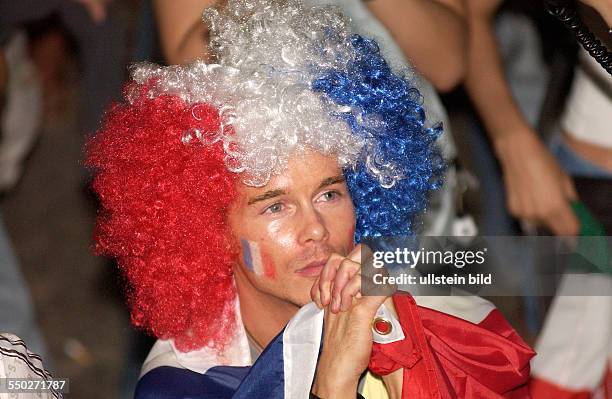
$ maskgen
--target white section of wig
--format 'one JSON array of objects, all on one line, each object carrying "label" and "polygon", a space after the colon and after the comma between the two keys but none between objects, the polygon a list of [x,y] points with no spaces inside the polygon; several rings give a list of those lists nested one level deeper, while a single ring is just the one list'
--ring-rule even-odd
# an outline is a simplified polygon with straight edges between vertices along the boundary
[{"label": "white section of wig", "polygon": [[[199,139],[208,143],[223,141],[228,169],[243,174],[243,183],[254,186],[266,185],[272,175],[283,172],[290,157],[309,148],[326,155],[336,155],[341,167],[354,165],[365,142],[353,134],[348,124],[339,118],[339,114],[354,111],[349,107],[338,106],[310,89],[310,83],[317,74],[329,68],[343,68],[353,55],[347,19],[335,7],[306,7],[294,0],[230,0],[222,10],[213,9],[207,10],[204,18],[210,26],[211,48],[218,64],[205,64],[202,60],[186,66],[159,67],[151,64],[141,64],[134,67],[131,74],[136,82],[149,85],[149,95],[153,97],[163,94],[177,95],[189,104],[206,103],[219,109],[222,128],[214,135],[202,138],[197,131],[184,132],[183,142]],[[233,129],[223,129],[231,124]]]},{"label": "white section of wig", "polygon": [[348,18],[342,14],[339,8],[331,6],[316,7],[308,6],[297,0],[229,0],[225,8],[211,8],[205,11],[203,18],[210,29],[210,43],[209,48],[220,64],[241,68],[256,69],[266,65],[289,74],[294,73],[296,79],[302,78],[308,81],[314,74],[323,69],[336,68],[344,70],[346,65],[352,58],[354,51],[349,39],[351,33]]}]

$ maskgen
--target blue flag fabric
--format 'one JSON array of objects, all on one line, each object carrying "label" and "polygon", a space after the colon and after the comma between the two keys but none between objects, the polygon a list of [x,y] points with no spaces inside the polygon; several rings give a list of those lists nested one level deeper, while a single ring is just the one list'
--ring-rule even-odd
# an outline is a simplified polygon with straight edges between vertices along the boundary
[{"label": "blue flag fabric", "polygon": [[284,398],[283,330],[264,351],[253,366],[249,367],[215,366],[211,368],[203,375],[190,370],[167,366],[156,368],[144,375],[140,380],[136,390],[135,399],[245,399]]},{"label": "blue flag fabric", "polygon": [[321,342],[323,315],[313,303],[303,308],[273,340],[260,355],[254,365],[250,367],[214,366],[207,369],[203,374],[187,369],[167,366],[157,367],[143,375],[137,386],[135,399],[258,399],[304,398],[308,396],[314,376]]}]

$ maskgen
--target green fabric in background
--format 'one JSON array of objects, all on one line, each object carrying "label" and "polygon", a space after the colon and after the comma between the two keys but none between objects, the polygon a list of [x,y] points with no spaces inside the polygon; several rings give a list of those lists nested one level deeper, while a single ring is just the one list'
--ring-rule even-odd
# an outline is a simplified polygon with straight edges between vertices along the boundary
[{"label": "green fabric in background", "polygon": [[609,243],[604,226],[599,222],[582,202],[574,201],[571,206],[580,223],[580,231],[575,253],[579,256],[571,262],[571,267],[594,273],[607,273],[612,274],[612,256]]}]

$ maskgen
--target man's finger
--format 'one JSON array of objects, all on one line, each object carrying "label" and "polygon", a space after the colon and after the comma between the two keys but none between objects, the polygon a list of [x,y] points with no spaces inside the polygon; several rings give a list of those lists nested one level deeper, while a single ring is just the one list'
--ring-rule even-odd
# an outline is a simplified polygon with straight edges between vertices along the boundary
[{"label": "man's finger", "polygon": [[361,258],[362,250],[367,248],[368,247],[362,244],[359,244],[354,247],[354,249],[347,255],[347,259],[349,259],[354,262],[361,264],[362,263]]},{"label": "man's finger", "polygon": [[361,268],[360,264],[355,262],[348,259],[344,259],[340,265],[339,269],[337,270],[335,278],[333,283],[332,296],[332,303],[331,307],[333,312],[340,312],[341,298],[340,294],[351,278],[357,274]]},{"label": "man's finger", "polygon": [[328,260],[321,273],[319,277],[319,287],[321,302],[323,306],[328,306],[331,301],[331,286],[336,274],[336,272],[340,264],[344,259],[343,257],[337,254],[332,254]]},{"label": "man's finger", "polygon": [[578,195],[573,182],[572,178],[568,176],[564,176],[562,180],[563,188],[564,192],[568,199],[574,201],[578,199]]},{"label": "man's finger", "polygon": [[353,304],[354,298],[360,298],[361,280],[361,275],[357,272],[350,280],[341,291],[340,296],[341,298],[340,311],[344,312],[349,310]]},{"label": "man's finger", "polygon": [[310,291],[310,295],[313,302],[321,309],[323,308],[321,301],[320,291],[319,286],[320,276],[318,276],[312,286]]},{"label": "man's finger", "polygon": [[568,203],[564,202],[559,210],[549,215],[544,221],[544,222],[551,230],[555,235],[576,235],[579,233],[580,225],[578,220]]},{"label": "man's finger", "polygon": [[519,202],[515,190],[514,186],[512,186],[509,176],[504,176],[505,185],[506,191],[506,201],[509,213],[515,217],[519,217]]}]

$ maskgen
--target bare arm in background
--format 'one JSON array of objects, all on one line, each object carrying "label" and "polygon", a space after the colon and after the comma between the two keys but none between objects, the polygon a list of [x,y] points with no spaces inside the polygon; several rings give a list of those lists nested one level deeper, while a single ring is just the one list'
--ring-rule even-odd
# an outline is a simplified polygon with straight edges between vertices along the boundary
[{"label": "bare arm in background", "polygon": [[163,54],[168,64],[179,64],[188,63],[200,58],[206,60],[207,54],[208,31],[202,21],[202,12],[218,1],[212,0],[153,0],[153,4],[162,47]]},{"label": "bare arm in background", "polygon": [[608,27],[612,29],[612,0],[581,0],[581,2],[591,7],[597,11],[605,21]]},{"label": "bare arm in background", "polygon": [[[370,9],[390,31],[402,49],[418,70],[426,76],[439,90],[446,91],[451,89],[463,79],[466,67],[467,30],[465,18],[466,12],[463,0],[374,0],[367,3]],[[207,30],[201,20],[202,11],[215,3],[215,0],[153,0],[154,7],[164,56],[169,64],[187,63],[199,58],[206,59]]]},{"label": "bare arm in background", "polygon": [[468,42],[467,13],[465,0],[369,0],[367,4],[371,12],[387,27],[396,42],[418,70],[440,91],[449,91],[461,82],[465,76],[467,65],[467,50]]},{"label": "bare arm in background", "polygon": [[545,225],[556,235],[572,235],[577,233],[579,229],[578,221],[571,210],[569,202],[576,197],[572,181],[559,166],[554,158],[525,119],[514,100],[504,76],[503,68],[492,28],[493,17],[502,0],[469,0],[470,43],[468,72],[466,82],[466,88],[486,128],[503,171],[508,207],[511,214],[520,219]]}]

